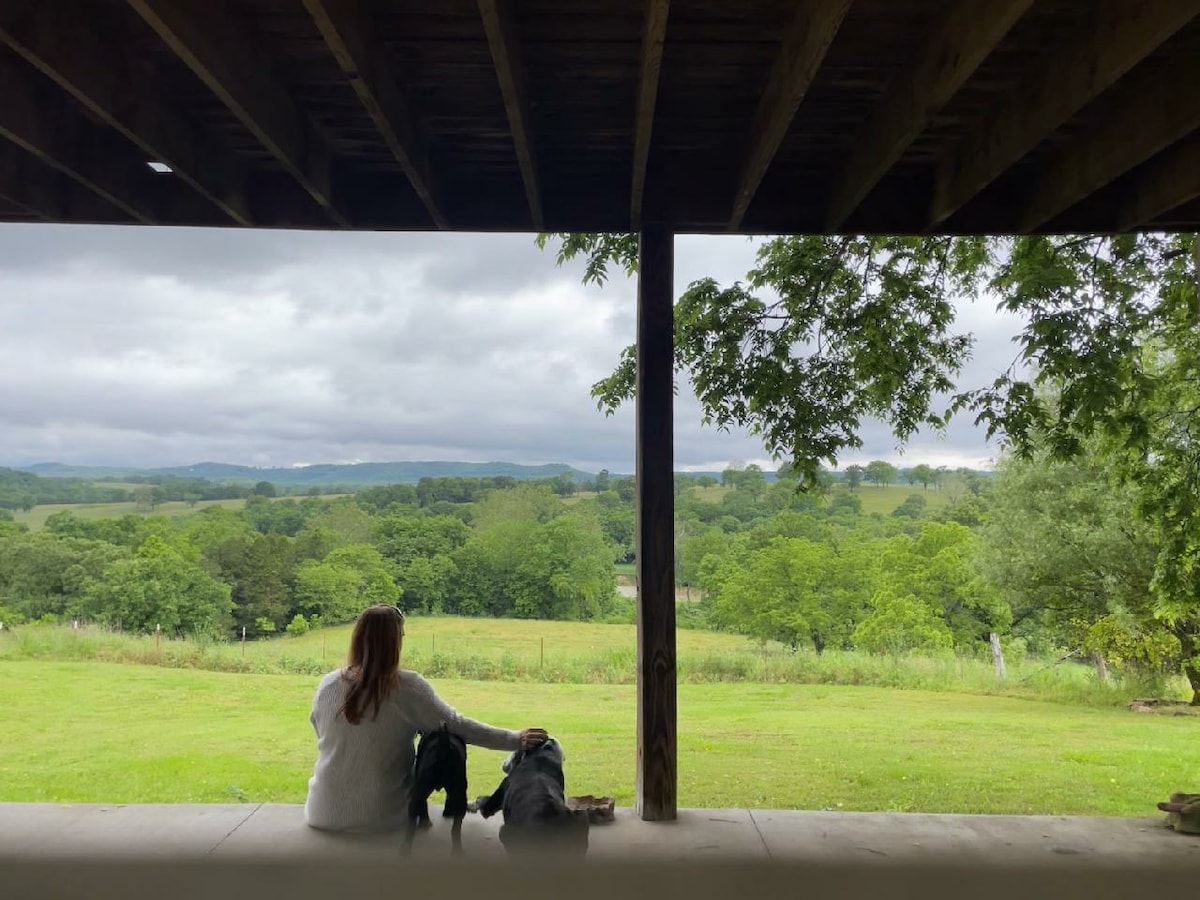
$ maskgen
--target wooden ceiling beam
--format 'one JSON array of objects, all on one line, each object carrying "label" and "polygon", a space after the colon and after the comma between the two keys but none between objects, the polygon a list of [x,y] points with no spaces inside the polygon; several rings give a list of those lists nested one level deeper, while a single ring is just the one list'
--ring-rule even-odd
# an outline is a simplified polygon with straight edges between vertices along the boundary
[{"label": "wooden ceiling beam", "polygon": [[128,223],[132,221],[127,214],[60,172],[49,168],[40,160],[9,141],[0,140],[0,198],[26,214],[30,219],[50,223],[77,222],[104,223]]},{"label": "wooden ceiling beam", "polygon": [[1200,129],[1182,141],[1174,145],[1146,164],[1126,190],[1125,195],[1128,199],[1120,209],[1117,218],[1117,228],[1122,231],[1131,231],[1155,220],[1174,209],[1200,197]]},{"label": "wooden ceiling beam", "polygon": [[252,38],[218,0],[126,0],[166,45],[222,102],[321,207],[338,227],[350,227],[349,217],[334,200],[331,184],[331,151],[328,144],[282,84],[270,72]]},{"label": "wooden ceiling beam", "polygon": [[640,229],[646,177],[667,23],[669,14],[670,0],[646,0],[646,6],[639,69],[639,81],[635,119],[630,216],[631,231]]},{"label": "wooden ceiling beam", "polygon": [[5,50],[0,63],[0,135],[91,191],[141,224],[156,224],[158,220],[153,201],[138,183],[139,177],[150,173],[145,163],[126,155],[110,153],[97,128],[86,122],[68,100],[49,85],[38,84],[42,76]]},{"label": "wooden ceiling beam", "polygon": [[1030,70],[1000,109],[983,116],[969,135],[938,164],[929,227],[936,228],[1075,114],[1200,13],[1200,0],[1099,0],[1088,11],[1088,19],[1077,40]]},{"label": "wooden ceiling beam", "polygon": [[363,7],[362,0],[303,0],[305,6],[341,69],[438,229],[444,230],[449,227],[436,202],[429,162],[428,143],[400,88],[400,80]]},{"label": "wooden ceiling beam", "polygon": [[509,123],[512,140],[520,169],[534,230],[544,231],[544,219],[536,156],[518,39],[515,31],[512,8],[508,0],[478,0],[478,6],[487,38]]},{"label": "wooden ceiling beam", "polygon": [[730,232],[738,229],[826,54],[853,0],[817,0],[817,2],[800,2],[788,33],[776,57],[765,88],[759,100],[751,126],[747,152],[738,177],[732,212],[728,225]]},{"label": "wooden ceiling beam", "polygon": [[1032,4],[1034,0],[956,0],[936,23],[927,41],[918,47],[911,64],[894,79],[881,103],[875,108],[857,135],[848,163],[836,177],[826,221],[829,232],[837,232],[910,145],[928,125],[932,116],[944,107]]},{"label": "wooden ceiling beam", "polygon": [[[230,149],[194,125],[156,96],[152,73],[135,74],[129,64],[130,54],[87,5],[71,0],[58,0],[53,4],[33,4],[20,9],[8,7],[0,20],[0,40],[75,98],[95,117],[121,133],[141,150],[146,160],[166,163],[174,174],[236,223],[245,226],[252,224],[245,193],[245,166]],[[69,38],[62,31],[63,17],[73,22]]]},{"label": "wooden ceiling beam", "polygon": [[1017,232],[1028,233],[1041,229],[1054,218],[1200,128],[1200,92],[1192,87],[1200,83],[1200,56],[1182,54],[1163,65],[1145,65],[1117,85],[1101,122],[1063,145],[1028,182],[1023,194],[1026,202],[1017,219]]},{"label": "wooden ceiling beam", "polygon": [[61,204],[50,188],[50,181],[45,175],[34,171],[35,161],[30,154],[8,141],[0,140],[0,197],[32,217],[44,221],[51,222],[61,219],[63,212]]}]

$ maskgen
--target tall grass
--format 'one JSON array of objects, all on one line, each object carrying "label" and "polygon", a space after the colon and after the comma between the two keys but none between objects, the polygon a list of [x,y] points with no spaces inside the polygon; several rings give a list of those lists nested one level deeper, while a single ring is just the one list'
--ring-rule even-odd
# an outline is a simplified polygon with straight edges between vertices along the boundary
[{"label": "tall grass", "polygon": [[[1163,685],[1117,679],[1102,683],[1090,668],[1077,664],[1035,660],[1012,660],[1005,681],[998,680],[989,662],[963,657],[878,657],[855,652],[828,651],[821,655],[741,643],[681,639],[678,657],[678,680],[691,684],[742,682],[769,684],[816,684],[1001,695],[1093,706],[1122,704],[1137,696],[1188,697],[1182,678]],[[320,675],[340,664],[345,652],[347,628],[329,629],[299,638],[287,637],[242,644],[136,636],[59,626],[37,625],[0,633],[0,660],[91,661],[243,673]],[[571,684],[634,684],[637,676],[635,648],[592,641],[566,646],[534,640],[505,646],[502,634],[492,645],[458,636],[438,642],[405,644],[405,665],[433,678]],[[569,634],[570,623],[522,623],[532,629],[543,625],[552,634]]]}]

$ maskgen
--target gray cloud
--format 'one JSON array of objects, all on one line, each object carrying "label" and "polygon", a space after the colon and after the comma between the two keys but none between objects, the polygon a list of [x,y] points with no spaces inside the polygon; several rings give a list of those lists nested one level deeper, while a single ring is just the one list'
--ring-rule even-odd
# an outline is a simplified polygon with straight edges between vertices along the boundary
[{"label": "gray cloud", "polygon": [[[572,463],[586,469],[632,470],[632,410],[605,418],[588,393],[635,335],[636,290],[633,282],[615,276],[604,289],[581,287],[576,263],[561,268],[526,235],[333,234],[34,225],[0,227],[0,460],[11,466],[51,460],[73,463],[165,465],[211,460],[262,465],[432,458]],[[682,389],[675,413],[676,463],[681,467],[716,467],[730,460],[765,461],[760,443],[746,434],[724,434],[701,425],[699,405]],[[677,242],[676,288],[706,274],[726,283],[742,277],[753,259],[755,243],[734,237],[681,237]],[[995,314],[987,300],[963,308],[964,321],[978,336],[977,353],[963,383],[990,378],[1011,359],[1013,322]],[[991,454],[978,432],[957,422],[942,443],[922,435],[905,453],[908,461],[976,462]],[[878,422],[866,424],[862,458],[897,458],[894,440]]]}]

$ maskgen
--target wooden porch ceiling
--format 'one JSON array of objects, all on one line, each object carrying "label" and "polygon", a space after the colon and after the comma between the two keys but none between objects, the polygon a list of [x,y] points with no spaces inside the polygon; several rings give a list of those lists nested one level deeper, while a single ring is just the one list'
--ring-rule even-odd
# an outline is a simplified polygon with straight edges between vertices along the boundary
[{"label": "wooden porch ceiling", "polygon": [[632,230],[647,222],[681,232],[893,232],[1000,233],[1200,228],[1200,0],[444,0],[0,0],[0,220],[376,230]]}]

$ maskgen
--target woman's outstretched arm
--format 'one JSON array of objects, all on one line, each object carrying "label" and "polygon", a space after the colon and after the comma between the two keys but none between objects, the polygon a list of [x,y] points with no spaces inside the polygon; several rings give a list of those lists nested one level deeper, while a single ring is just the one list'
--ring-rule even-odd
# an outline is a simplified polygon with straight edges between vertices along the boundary
[{"label": "woman's outstretched arm", "polygon": [[442,699],[425,679],[417,673],[405,670],[400,675],[406,714],[417,729],[423,731],[436,730],[444,721],[449,731],[471,744],[495,750],[516,750],[527,744],[539,729],[527,729],[521,732],[495,727],[464,716]]}]

